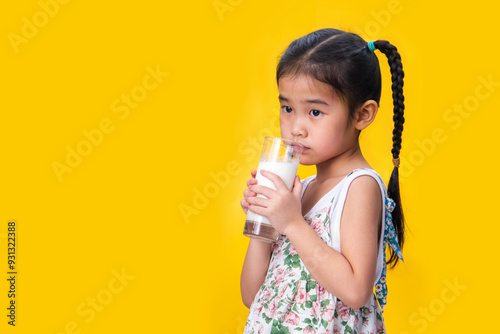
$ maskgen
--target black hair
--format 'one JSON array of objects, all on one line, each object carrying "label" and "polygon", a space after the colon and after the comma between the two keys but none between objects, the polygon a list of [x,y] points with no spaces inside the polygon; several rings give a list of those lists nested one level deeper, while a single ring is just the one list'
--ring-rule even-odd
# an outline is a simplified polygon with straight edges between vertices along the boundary
[{"label": "black hair", "polygon": [[[377,56],[370,50],[366,41],[356,34],[335,29],[320,29],[293,41],[283,53],[277,66],[276,79],[278,83],[281,76],[291,76],[306,75],[331,86],[337,92],[348,108],[350,120],[354,117],[356,109],[368,100],[375,100],[379,105],[381,93],[381,79],[380,68]],[[403,72],[401,58],[395,46],[384,40],[378,40],[374,42],[375,48],[386,54],[391,72],[394,111],[393,118],[394,122],[392,156],[395,161],[395,165],[388,184],[388,196],[395,201],[396,206],[392,214],[393,221],[401,250],[404,243],[404,234],[405,224],[400,195],[398,170],[404,120]],[[398,256],[390,248],[390,258],[386,261],[393,266],[398,262]]]}]

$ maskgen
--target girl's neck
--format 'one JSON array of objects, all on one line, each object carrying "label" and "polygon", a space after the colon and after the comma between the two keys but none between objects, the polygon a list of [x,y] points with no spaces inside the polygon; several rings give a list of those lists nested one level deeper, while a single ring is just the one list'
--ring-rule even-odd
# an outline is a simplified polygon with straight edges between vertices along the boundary
[{"label": "girl's neck", "polygon": [[365,159],[358,144],[354,147],[338,156],[332,158],[316,165],[317,174],[315,180],[318,183],[322,183],[330,179],[343,178],[352,171],[359,168],[372,168]]}]

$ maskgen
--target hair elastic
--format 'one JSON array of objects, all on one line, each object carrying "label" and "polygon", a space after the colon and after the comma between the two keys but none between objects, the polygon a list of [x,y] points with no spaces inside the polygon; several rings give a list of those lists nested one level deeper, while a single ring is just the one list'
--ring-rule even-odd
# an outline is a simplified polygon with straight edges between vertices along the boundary
[{"label": "hair elastic", "polygon": [[392,159],[392,160],[394,167],[399,168],[400,164],[400,159],[399,157],[395,159]]},{"label": "hair elastic", "polygon": [[368,49],[372,52],[374,52],[376,50],[376,46],[374,45],[374,41],[369,41],[368,44]]}]

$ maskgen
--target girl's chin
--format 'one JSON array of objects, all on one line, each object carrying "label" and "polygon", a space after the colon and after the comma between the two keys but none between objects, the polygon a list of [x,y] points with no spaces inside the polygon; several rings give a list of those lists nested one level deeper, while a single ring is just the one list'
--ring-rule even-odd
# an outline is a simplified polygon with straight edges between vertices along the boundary
[{"label": "girl's chin", "polygon": [[300,164],[306,166],[311,166],[316,164],[316,162],[309,160],[311,159],[306,159],[308,158],[302,156],[300,159]]}]

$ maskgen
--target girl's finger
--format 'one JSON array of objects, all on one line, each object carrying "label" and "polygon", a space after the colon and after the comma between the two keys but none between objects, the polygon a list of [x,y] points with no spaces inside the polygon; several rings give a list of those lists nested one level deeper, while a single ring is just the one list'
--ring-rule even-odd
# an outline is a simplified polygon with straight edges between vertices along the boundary
[{"label": "girl's finger", "polygon": [[261,197],[248,197],[250,198],[246,198],[246,200],[249,205],[248,207],[252,206],[265,207],[266,207],[265,204],[266,199]]},{"label": "girl's finger", "polygon": [[251,205],[244,199],[242,200],[241,200],[240,204],[242,208],[245,213],[246,214],[248,210],[249,205]]},{"label": "girl's finger", "polygon": [[302,194],[302,188],[303,188],[302,184],[300,180],[300,177],[297,175],[295,178],[293,187],[292,192],[298,199],[300,199]]},{"label": "girl's finger", "polygon": [[256,196],[256,193],[254,191],[247,189],[246,189],[243,194],[244,194],[245,197],[252,197]]},{"label": "girl's finger", "polygon": [[250,211],[256,214],[260,214],[259,215],[265,216],[266,212],[264,207],[262,207],[254,205],[250,205],[248,208],[248,211]]},{"label": "girl's finger", "polygon": [[260,173],[267,178],[273,182],[275,187],[277,191],[282,191],[280,190],[287,189],[288,191],[288,188],[282,179],[276,174],[272,172],[264,170],[261,170]]},{"label": "girl's finger", "polygon": [[250,190],[256,193],[264,196],[268,198],[272,198],[275,191],[274,189],[264,186],[259,185],[255,185],[251,187]]},{"label": "girl's finger", "polygon": [[258,183],[256,179],[255,178],[251,178],[247,180],[247,186],[249,186],[254,185]]},{"label": "girl's finger", "polygon": [[257,174],[257,170],[253,169],[252,171],[251,169],[251,175],[254,179],[255,178]]}]

